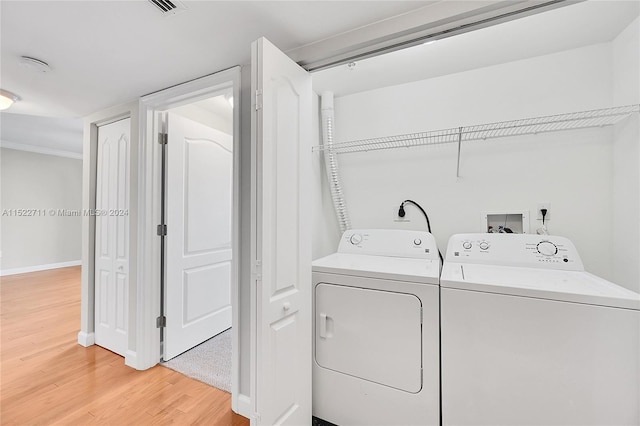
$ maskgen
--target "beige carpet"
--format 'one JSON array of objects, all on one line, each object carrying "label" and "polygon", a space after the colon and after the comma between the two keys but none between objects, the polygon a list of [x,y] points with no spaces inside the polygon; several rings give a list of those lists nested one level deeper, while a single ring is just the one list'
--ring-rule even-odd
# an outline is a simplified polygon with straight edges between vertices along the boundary
[{"label": "beige carpet", "polygon": [[190,377],[227,392],[231,392],[231,361],[232,353],[231,330],[230,328],[186,352],[166,362],[163,362],[162,365]]}]

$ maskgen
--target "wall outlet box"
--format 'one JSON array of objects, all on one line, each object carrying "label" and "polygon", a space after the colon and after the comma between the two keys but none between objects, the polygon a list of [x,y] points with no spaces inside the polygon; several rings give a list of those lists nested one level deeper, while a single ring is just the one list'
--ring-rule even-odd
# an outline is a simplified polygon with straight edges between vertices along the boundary
[{"label": "wall outlet box", "polygon": [[546,208],[547,212],[545,218],[545,222],[549,220],[550,220],[550,213],[551,211],[550,206],[550,202],[544,202],[542,203],[538,203],[536,212],[536,216],[537,220],[542,221],[542,215],[541,210]]},{"label": "wall outlet box", "polygon": [[525,234],[529,233],[529,211],[519,211],[512,210],[508,211],[503,211],[481,212],[481,232],[490,233],[500,232],[501,229],[508,228],[514,233],[521,234]]},{"label": "wall outlet box", "polygon": [[395,204],[393,212],[393,221],[401,223],[410,222],[410,216],[409,212],[407,212],[405,207],[405,213],[406,213],[404,217],[401,217],[398,215],[400,204]]}]

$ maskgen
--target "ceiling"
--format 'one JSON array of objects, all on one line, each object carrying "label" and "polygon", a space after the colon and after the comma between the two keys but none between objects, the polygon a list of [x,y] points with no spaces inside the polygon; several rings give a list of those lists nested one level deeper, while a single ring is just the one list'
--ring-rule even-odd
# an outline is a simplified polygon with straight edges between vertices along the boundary
[{"label": "ceiling", "polygon": [[[29,145],[29,149],[39,151],[51,149],[80,153],[82,149],[82,124],[80,118],[105,108],[134,100],[144,95],[230,67],[250,63],[250,43],[263,35],[283,50],[296,48],[437,3],[437,1],[183,1],[186,11],[173,15],[164,15],[147,0],[117,1],[15,1],[1,0],[0,5],[0,87],[19,95],[21,100],[0,115],[0,140],[3,146]],[[46,62],[52,67],[48,73],[35,72],[20,63],[20,56],[30,56]]]},{"label": "ceiling", "polygon": [[373,89],[436,77],[576,48],[599,43],[610,42],[640,14],[640,1],[613,1],[586,1],[474,31],[359,61],[351,68],[345,65],[314,73],[313,84],[315,92],[332,91],[336,97]]},{"label": "ceiling", "polygon": [[47,154],[53,154],[79,158],[82,151],[83,123],[81,119],[68,118],[35,116],[20,114],[11,114],[3,112],[0,116],[0,136],[1,146],[7,148],[17,148]]},{"label": "ceiling", "polygon": [[[436,1],[184,1],[187,10],[173,16],[164,16],[148,1],[2,1],[0,7],[0,87],[18,94],[22,100],[0,115],[1,143],[23,143],[79,152],[82,148],[82,126],[79,118],[113,105],[121,104],[153,92],[236,65],[250,63],[250,43],[263,35],[286,52],[375,23],[384,23],[387,18],[421,10],[444,2]],[[333,91],[340,95],[392,84],[418,80],[610,40],[638,15],[639,1],[588,1],[450,38],[358,62],[354,71],[339,67],[314,73],[314,89]],[[19,58],[23,55],[39,58],[51,65],[49,73],[37,73],[20,65]]]},{"label": "ceiling", "polygon": [[[250,63],[250,43],[263,36],[285,51],[435,3],[435,1],[184,1],[187,11],[166,17],[149,1],[13,1],[1,0],[0,5],[1,86],[23,98],[11,108],[11,113],[64,117],[82,117],[105,108],[133,100],[143,95],[236,65]],[[19,59],[23,54],[47,62],[53,70],[47,73],[33,72],[20,64]]]}]

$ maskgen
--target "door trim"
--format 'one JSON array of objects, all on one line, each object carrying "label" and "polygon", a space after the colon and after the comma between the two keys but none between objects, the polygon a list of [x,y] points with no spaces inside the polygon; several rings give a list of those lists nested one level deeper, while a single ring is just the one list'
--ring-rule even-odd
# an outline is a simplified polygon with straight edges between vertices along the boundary
[{"label": "door trim", "polygon": [[160,362],[160,329],[156,328],[156,319],[160,314],[160,246],[155,226],[160,223],[161,148],[154,130],[154,115],[158,112],[213,96],[219,91],[232,88],[235,103],[233,113],[233,139],[232,244],[233,265],[231,282],[232,318],[232,402],[234,411],[237,411],[239,391],[239,293],[240,235],[240,113],[241,108],[240,85],[240,67],[235,67],[142,97],[139,103],[139,124],[140,140],[138,165],[140,176],[138,183],[139,203],[139,224],[137,236],[140,246],[139,250],[142,255],[138,260],[137,278],[140,283],[137,294],[137,315],[135,319],[137,333],[138,357],[136,369],[149,369]]},{"label": "door trim", "polygon": [[[129,248],[130,273],[129,278],[129,318],[133,317],[137,308],[133,302],[137,288],[135,266],[138,258],[136,250],[136,244],[134,236],[137,232],[138,214],[138,195],[137,191],[138,171],[137,167],[139,142],[138,135],[138,101],[109,108],[91,115],[84,119],[83,139],[83,170],[82,207],[84,211],[95,209],[96,202],[98,127],[106,125],[127,118],[131,118],[130,145],[130,184],[129,207],[129,225],[130,229]],[[82,215],[82,225],[81,260],[82,264],[81,277],[81,326],[78,336],[78,343],[86,347],[95,344],[95,216],[89,215]],[[136,331],[129,321],[128,330],[128,343],[125,358],[125,365],[135,366],[137,356],[134,336]]]}]

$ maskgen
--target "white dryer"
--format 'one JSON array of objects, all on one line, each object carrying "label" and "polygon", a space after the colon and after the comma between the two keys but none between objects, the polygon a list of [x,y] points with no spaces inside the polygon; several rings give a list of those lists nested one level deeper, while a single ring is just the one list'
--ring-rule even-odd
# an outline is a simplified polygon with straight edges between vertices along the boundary
[{"label": "white dryer", "polygon": [[336,254],[313,261],[314,310],[313,415],[323,420],[340,425],[420,425],[439,424],[439,262],[437,246],[432,235],[428,232],[371,229],[345,231]]},{"label": "white dryer", "polygon": [[586,272],[574,246],[567,238],[551,236],[501,234],[463,234],[451,236],[441,278],[442,419],[444,425],[637,425],[640,421],[640,352],[640,295]]}]

